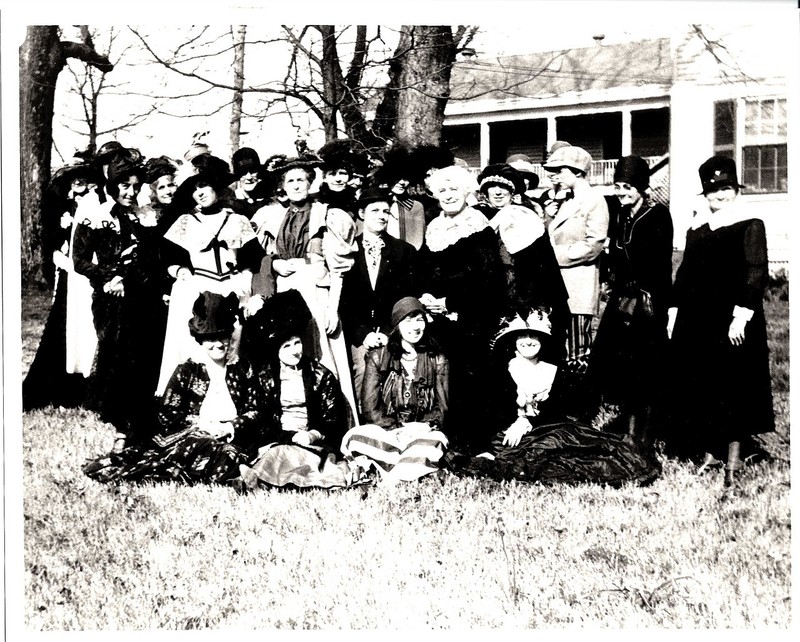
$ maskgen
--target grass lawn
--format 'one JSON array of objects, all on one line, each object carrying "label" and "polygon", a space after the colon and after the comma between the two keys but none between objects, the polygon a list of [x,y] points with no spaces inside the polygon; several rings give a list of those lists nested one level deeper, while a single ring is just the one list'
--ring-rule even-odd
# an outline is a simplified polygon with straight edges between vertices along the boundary
[{"label": "grass lawn", "polygon": [[[242,496],[227,488],[166,485],[106,486],[82,476],[81,464],[112,447],[112,430],[87,411],[52,409],[27,413],[23,418],[24,614],[18,614],[26,631],[174,629],[347,629],[643,627],[666,628],[788,628],[791,623],[788,300],[767,300],[777,431],[763,439],[772,461],[748,465],[737,488],[723,490],[721,472],[697,477],[689,464],[665,459],[663,476],[649,487],[612,489],[599,486],[554,487],[443,477],[392,487],[379,486],[331,492],[265,490]],[[28,369],[46,313],[47,296],[28,293],[23,300],[23,373]]]}]

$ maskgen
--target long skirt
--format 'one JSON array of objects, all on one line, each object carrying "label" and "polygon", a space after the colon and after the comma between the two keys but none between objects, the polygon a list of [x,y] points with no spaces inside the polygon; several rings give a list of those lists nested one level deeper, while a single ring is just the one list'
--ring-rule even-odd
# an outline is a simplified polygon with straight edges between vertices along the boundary
[{"label": "long skirt", "polygon": [[191,433],[165,448],[158,448],[152,443],[148,446],[132,446],[117,454],[109,454],[89,462],[82,469],[86,475],[101,482],[142,481],[165,482],[172,481],[189,484],[204,483],[225,483],[237,478],[240,472],[239,466],[247,461],[246,455],[236,446],[201,433]]},{"label": "long skirt", "polygon": [[660,474],[662,467],[651,450],[641,448],[631,440],[619,435],[597,431],[575,423],[564,422],[541,425],[524,435],[517,446],[503,446],[503,432],[497,435],[493,443],[492,458],[459,456],[455,454],[447,459],[448,467],[457,474],[489,477],[498,480],[514,480],[547,484],[566,484],[597,483],[617,487],[627,483],[643,485],[653,482]]},{"label": "long skirt", "polygon": [[[67,345],[65,329],[68,314],[67,310],[68,284],[66,271],[60,269],[57,273],[57,280],[54,299],[33,361],[22,385],[23,410],[27,411],[48,406],[78,407],[84,402],[86,391],[85,375],[69,371],[67,360]],[[86,309],[89,320],[88,329],[94,337],[94,329],[91,323],[91,299],[88,300]]]},{"label": "long skirt", "polygon": [[275,487],[318,488],[343,488],[366,482],[365,470],[356,462],[337,460],[335,454],[321,447],[290,444],[272,444],[259,449],[259,456],[251,466],[243,465],[240,470],[242,478],[247,487],[254,488],[260,483]]},{"label": "long skirt", "polygon": [[374,463],[384,481],[411,481],[436,471],[448,445],[448,439],[443,433],[424,424],[415,423],[392,429],[386,429],[374,424],[368,424],[355,427],[346,433],[342,442],[342,451],[347,457],[354,458],[364,456]]}]

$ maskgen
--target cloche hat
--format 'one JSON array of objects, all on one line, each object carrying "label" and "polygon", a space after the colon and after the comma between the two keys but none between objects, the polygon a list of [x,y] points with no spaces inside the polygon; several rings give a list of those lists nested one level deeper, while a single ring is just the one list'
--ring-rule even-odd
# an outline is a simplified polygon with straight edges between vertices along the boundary
[{"label": "cloche hat", "polygon": [[408,296],[397,301],[392,308],[391,319],[391,324],[392,328],[396,328],[400,322],[411,314],[416,312],[425,313],[425,308],[421,302],[415,297]]},{"label": "cloche hat", "polygon": [[234,152],[232,156],[232,161],[233,173],[237,179],[241,178],[244,174],[251,173],[260,173],[262,167],[260,159],[256,151],[249,147],[242,147]]},{"label": "cloche hat", "polygon": [[635,188],[640,192],[645,192],[649,186],[650,170],[649,166],[645,160],[637,156],[626,156],[619,160],[615,169],[614,176],[614,183],[621,182],[627,183]]}]

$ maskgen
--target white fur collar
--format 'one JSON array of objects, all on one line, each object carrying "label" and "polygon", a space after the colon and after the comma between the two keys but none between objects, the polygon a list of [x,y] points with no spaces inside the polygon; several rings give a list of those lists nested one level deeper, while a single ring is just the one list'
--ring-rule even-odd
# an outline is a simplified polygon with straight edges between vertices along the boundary
[{"label": "white fur collar", "polygon": [[737,200],[716,212],[712,213],[710,209],[706,208],[696,212],[691,225],[692,229],[697,229],[703,225],[707,224],[712,231],[720,228],[729,226],[736,223],[755,218],[752,214],[749,208]]},{"label": "white fur collar", "polygon": [[500,209],[488,223],[499,235],[503,243],[510,254],[514,254],[528,247],[545,233],[545,226],[534,211],[523,206],[511,204]]},{"label": "white fur collar", "polygon": [[454,244],[458,241],[481,231],[489,226],[489,222],[481,212],[468,206],[460,213],[454,216],[447,216],[443,212],[428,225],[425,236],[426,244],[431,251],[441,251]]}]

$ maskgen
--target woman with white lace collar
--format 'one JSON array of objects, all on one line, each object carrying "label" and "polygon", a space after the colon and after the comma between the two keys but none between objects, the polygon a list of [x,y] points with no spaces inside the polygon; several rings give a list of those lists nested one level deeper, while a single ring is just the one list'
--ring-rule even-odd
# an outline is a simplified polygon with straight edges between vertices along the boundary
[{"label": "woman with white lace collar", "polygon": [[481,377],[486,375],[489,356],[489,342],[503,306],[506,287],[496,234],[483,214],[467,204],[467,198],[477,190],[477,183],[468,170],[455,165],[434,171],[429,180],[430,189],[439,202],[442,212],[427,226],[424,243],[418,255],[420,274],[419,285],[420,301],[433,316],[432,330],[443,343],[444,352],[451,362],[452,424],[459,426],[460,435],[452,435],[462,448],[469,448],[480,430],[481,418],[470,401],[481,388]]}]

